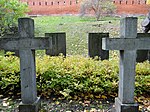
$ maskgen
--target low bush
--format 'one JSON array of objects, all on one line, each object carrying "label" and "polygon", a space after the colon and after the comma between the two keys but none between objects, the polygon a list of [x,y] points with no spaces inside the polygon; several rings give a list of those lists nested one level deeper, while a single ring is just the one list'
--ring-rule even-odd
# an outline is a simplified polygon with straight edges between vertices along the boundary
[{"label": "low bush", "polygon": [[[117,94],[118,88],[118,82],[119,66],[118,59],[114,59],[101,61],[97,61],[97,59],[86,58],[81,56],[69,56],[65,58],[63,56],[53,57],[47,56],[45,55],[41,57],[39,56],[36,57],[37,85],[38,90],[42,95],[47,96],[51,95],[52,93],[58,95],[63,95],[64,97],[68,97],[76,95],[87,94],[96,95],[103,94],[112,95]],[[17,91],[18,89],[20,92],[20,80],[19,73],[20,75],[19,66],[19,60],[17,57],[11,56],[8,57],[0,56],[0,82],[1,92],[5,93],[8,92],[12,94],[12,93]],[[137,95],[148,94],[150,91],[149,89],[150,85],[150,65],[148,61],[147,61],[143,63],[138,63],[136,67],[136,88],[135,92]]]}]

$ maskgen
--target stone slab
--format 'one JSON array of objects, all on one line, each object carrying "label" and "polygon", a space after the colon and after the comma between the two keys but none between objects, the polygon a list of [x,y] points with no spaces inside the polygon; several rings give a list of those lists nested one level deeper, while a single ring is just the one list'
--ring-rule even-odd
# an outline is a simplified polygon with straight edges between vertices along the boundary
[{"label": "stone slab", "polygon": [[52,45],[46,50],[46,54],[52,56],[59,56],[61,52],[65,57],[66,55],[66,33],[64,32],[60,32],[58,33],[45,33],[45,37],[49,37],[51,43],[48,45]]},{"label": "stone slab", "polygon": [[[148,54],[149,50],[137,50],[137,53],[136,62],[141,62],[145,61],[149,59]],[[137,33],[137,38],[150,38],[150,33]]]},{"label": "stone slab", "polygon": [[102,38],[107,37],[105,38],[109,38],[109,33],[89,33],[88,36],[88,55],[93,58],[97,56],[100,57],[101,60],[109,59],[109,51],[108,50],[106,51],[107,50],[102,50]]}]

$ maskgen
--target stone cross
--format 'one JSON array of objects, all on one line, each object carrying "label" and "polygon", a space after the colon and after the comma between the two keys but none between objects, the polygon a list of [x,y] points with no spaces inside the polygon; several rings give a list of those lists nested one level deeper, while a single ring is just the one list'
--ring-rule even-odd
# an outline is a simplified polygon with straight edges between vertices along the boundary
[{"label": "stone cross", "polygon": [[89,33],[88,36],[88,55],[93,58],[96,56],[100,57],[101,59],[102,60],[109,59],[109,51],[108,50],[106,51],[107,50],[102,50],[102,38],[107,37],[109,37],[109,33]]},{"label": "stone cross", "polygon": [[38,37],[40,38],[34,38],[34,22],[32,19],[26,18],[20,18],[18,21],[19,38],[1,38],[0,41],[0,48],[6,50],[19,50],[20,60],[20,67],[21,85],[21,97],[22,101],[20,105],[19,106],[19,111],[22,112],[38,112],[38,110],[40,106],[40,99],[41,98],[37,97],[36,77],[35,56],[35,50],[50,49],[51,47],[51,40],[48,38]]},{"label": "stone cross", "polygon": [[[102,47],[102,38],[107,37],[109,37],[109,33],[89,33],[88,36],[88,55],[93,58],[96,56],[100,57],[101,59],[102,60],[109,59],[109,50],[103,50]],[[149,54],[149,50],[137,50],[137,55],[136,62],[142,62],[146,60],[149,60],[150,62],[150,58],[148,54]],[[144,38],[150,38],[150,34],[146,33],[137,33],[137,38],[141,37]]]},{"label": "stone cross", "polygon": [[[66,33],[64,32],[60,33],[45,33],[45,37],[49,37],[49,39],[51,43],[52,47],[48,49],[46,49],[46,54],[52,56],[58,56],[61,52],[65,57],[66,55]],[[2,37],[4,38],[19,38],[18,34],[8,34],[4,36]],[[6,53],[6,52],[11,51],[9,52],[14,52],[13,56],[14,55],[19,57],[19,51],[17,50],[5,50],[5,55]]]},{"label": "stone cross", "polygon": [[45,37],[49,37],[49,40],[50,38],[52,43],[50,44],[52,45],[51,49],[47,49],[46,52],[47,55],[54,56],[58,56],[61,52],[65,57],[66,55],[66,33],[62,33],[64,32],[60,33],[45,33]]},{"label": "stone cross", "polygon": [[120,37],[122,38],[104,38],[102,41],[102,48],[105,50],[119,50],[120,52],[120,61],[119,80],[119,89],[118,98],[115,99],[115,106],[116,112],[138,112],[138,103],[137,105],[134,101],[134,97],[135,79],[135,74],[136,56],[136,50],[145,50],[150,49],[150,38],[144,38],[140,37],[136,38],[137,36],[137,18],[135,17],[126,17],[121,20],[120,27]]}]

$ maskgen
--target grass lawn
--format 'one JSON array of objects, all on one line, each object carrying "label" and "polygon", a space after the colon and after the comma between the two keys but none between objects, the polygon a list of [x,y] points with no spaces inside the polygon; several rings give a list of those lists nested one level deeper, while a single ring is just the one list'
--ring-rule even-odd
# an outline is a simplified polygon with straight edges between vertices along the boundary
[{"label": "grass lawn", "polygon": [[47,16],[43,17],[39,17],[33,18],[35,21],[35,35],[38,36],[44,36],[44,33],[61,32],[66,32],[67,54],[70,55],[82,55],[87,56],[88,33],[93,32],[109,32],[111,37],[115,37],[118,36],[119,28],[119,22],[120,18],[110,17],[101,18],[103,19],[100,21],[95,21],[97,20],[93,17],[83,17],[83,18],[76,16]]},{"label": "grass lawn", "polygon": [[[78,16],[42,16],[40,17],[36,17],[32,18],[35,20],[35,36],[44,36],[45,32],[46,33],[66,32],[67,54],[70,55],[80,55],[87,56],[88,52],[88,48],[87,50],[88,44],[88,33],[101,32],[105,33],[109,32],[111,38],[112,37],[117,37],[119,36],[120,18],[118,17],[104,17],[99,21],[95,21],[97,20],[93,17],[82,17],[82,18]],[[142,32],[141,29],[140,23],[143,18],[141,17],[139,17],[139,25],[138,23],[139,28],[138,32]]]}]

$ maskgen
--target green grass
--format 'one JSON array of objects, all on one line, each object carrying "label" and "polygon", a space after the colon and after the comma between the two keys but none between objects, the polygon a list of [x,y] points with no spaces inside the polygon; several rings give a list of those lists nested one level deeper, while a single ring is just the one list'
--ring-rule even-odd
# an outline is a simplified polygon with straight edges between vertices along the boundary
[{"label": "green grass", "polygon": [[110,36],[116,36],[118,35],[119,23],[120,18],[112,17],[106,17],[101,19],[101,21],[95,21],[97,20],[93,17],[82,17],[82,18],[78,16],[44,16],[40,17],[33,18],[35,21],[35,36],[43,36],[44,38],[44,33],[65,32],[66,32],[67,48],[67,54],[70,55],[82,55],[87,56],[88,49],[87,51],[88,43],[88,33],[93,32],[110,32]]},{"label": "green grass", "polygon": [[[34,19],[35,23],[35,36],[38,37],[44,37],[45,35],[45,33],[53,33],[62,32],[66,32],[67,54],[68,55],[80,55],[87,56],[88,54],[88,33],[107,33],[109,32],[111,38],[114,37],[119,37],[120,19],[119,17],[103,17],[99,20],[101,21],[96,21],[96,18],[92,16],[78,17],[80,16],[67,16],[63,15],[65,16],[47,16],[31,17]],[[138,32],[142,32],[142,29],[140,24],[141,22],[144,18],[143,16],[139,16]],[[44,54],[43,51],[37,51],[38,53],[36,54]],[[110,53],[112,54],[112,50]],[[112,56],[113,58],[113,55],[109,55]]]}]

